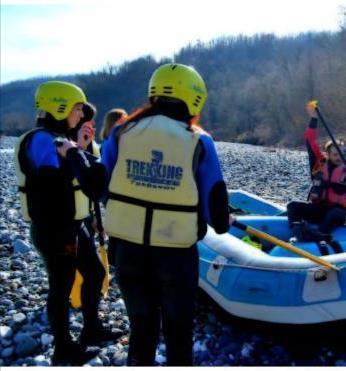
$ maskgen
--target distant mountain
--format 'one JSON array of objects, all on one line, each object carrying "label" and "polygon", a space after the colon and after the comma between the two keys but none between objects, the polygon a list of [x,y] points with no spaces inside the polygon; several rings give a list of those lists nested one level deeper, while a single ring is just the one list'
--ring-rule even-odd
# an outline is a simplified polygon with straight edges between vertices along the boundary
[{"label": "distant mountain", "polygon": [[[202,125],[217,139],[257,144],[268,144],[297,145],[302,144],[302,136],[307,120],[305,105],[310,98],[320,99],[321,107],[329,114],[328,118],[334,123],[333,128],[337,133],[345,134],[344,123],[346,118],[346,30],[334,33],[309,33],[279,38],[271,34],[219,38],[209,43],[200,43],[186,46],[171,59],[177,62],[193,65],[202,74],[207,84],[209,95],[207,103],[202,115]],[[122,107],[131,112],[146,101],[148,79],[158,65],[172,61],[168,59],[157,61],[152,56],[145,56],[118,66],[108,65],[98,72],[87,74],[54,77],[60,79],[74,82],[84,89],[90,102],[94,103],[98,109],[97,126],[101,126],[105,112],[114,107]],[[52,77],[46,77],[9,83],[1,86],[1,129],[5,134],[17,135],[33,126],[35,114],[33,103],[34,92],[38,84]]]}]

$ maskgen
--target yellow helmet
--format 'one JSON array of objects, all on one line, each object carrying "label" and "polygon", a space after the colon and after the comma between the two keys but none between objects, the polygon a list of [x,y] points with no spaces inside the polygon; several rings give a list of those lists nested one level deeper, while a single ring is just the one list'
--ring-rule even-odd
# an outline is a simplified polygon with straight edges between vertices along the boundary
[{"label": "yellow helmet", "polygon": [[37,109],[50,113],[56,120],[62,120],[67,118],[75,104],[80,103],[86,103],[87,101],[84,92],[77,86],[71,83],[59,81],[49,81],[41,84],[37,89],[35,95],[35,105]]},{"label": "yellow helmet", "polygon": [[161,66],[155,70],[149,82],[148,93],[149,97],[162,96],[175,98],[183,101],[186,105],[191,116],[195,116],[200,113],[205,103],[207,96],[207,91],[205,83],[201,76],[193,67],[180,64],[176,64],[166,64]]}]

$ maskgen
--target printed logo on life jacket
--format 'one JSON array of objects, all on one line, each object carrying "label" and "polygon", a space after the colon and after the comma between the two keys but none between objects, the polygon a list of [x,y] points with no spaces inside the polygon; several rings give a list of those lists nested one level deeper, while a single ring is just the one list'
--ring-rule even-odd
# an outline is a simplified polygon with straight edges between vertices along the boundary
[{"label": "printed logo on life jacket", "polygon": [[154,188],[174,190],[176,187],[180,186],[180,182],[183,176],[183,167],[170,164],[163,164],[164,153],[153,149],[151,162],[140,161],[132,159],[126,159],[127,169],[127,178],[131,180],[131,183],[135,183],[136,186],[143,186],[149,188]]}]

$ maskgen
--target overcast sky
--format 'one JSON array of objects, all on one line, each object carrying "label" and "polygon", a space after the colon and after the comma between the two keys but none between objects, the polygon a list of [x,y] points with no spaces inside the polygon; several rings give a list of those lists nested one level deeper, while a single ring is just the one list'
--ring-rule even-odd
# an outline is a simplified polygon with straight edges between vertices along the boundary
[{"label": "overcast sky", "polygon": [[152,54],[155,58],[170,57],[182,47],[199,40],[206,41],[222,36],[270,32],[280,35],[296,34],[300,32],[325,30],[334,31],[339,28],[340,7],[346,5],[346,0],[172,0],[112,0],[28,1],[1,0],[1,83],[36,76],[77,73],[100,69],[108,63],[117,64],[143,55]]}]

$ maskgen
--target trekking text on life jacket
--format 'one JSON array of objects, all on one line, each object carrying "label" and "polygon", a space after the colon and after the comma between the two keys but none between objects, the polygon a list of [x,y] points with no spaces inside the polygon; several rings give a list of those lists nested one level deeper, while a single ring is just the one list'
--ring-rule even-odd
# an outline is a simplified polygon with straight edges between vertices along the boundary
[{"label": "trekking text on life jacket", "polygon": [[183,167],[170,164],[163,164],[163,152],[155,150],[153,150],[151,162],[148,162],[131,159],[126,159],[127,171],[127,178],[131,180],[131,183],[135,183],[136,186],[143,186],[149,188],[154,188],[174,190],[176,187],[180,186],[180,182],[183,176]]}]

